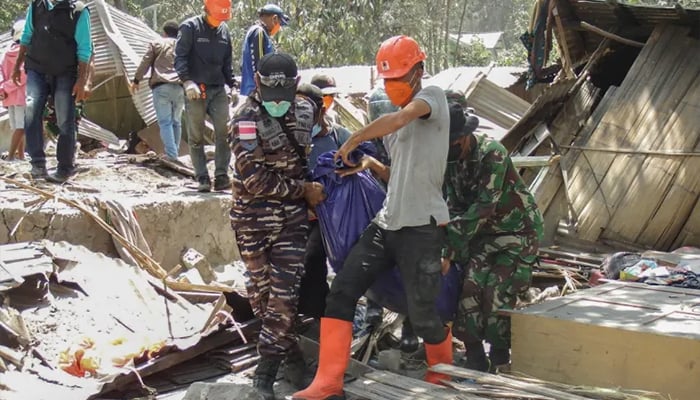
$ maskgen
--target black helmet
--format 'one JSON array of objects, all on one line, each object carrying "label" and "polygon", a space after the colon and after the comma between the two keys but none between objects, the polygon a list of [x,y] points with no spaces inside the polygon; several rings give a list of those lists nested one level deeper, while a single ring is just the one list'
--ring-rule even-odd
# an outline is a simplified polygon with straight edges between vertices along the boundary
[{"label": "black helmet", "polygon": [[372,122],[381,116],[390,113],[398,111],[400,108],[392,104],[387,95],[383,87],[379,87],[372,91],[369,96],[368,105],[368,115],[370,122]]}]

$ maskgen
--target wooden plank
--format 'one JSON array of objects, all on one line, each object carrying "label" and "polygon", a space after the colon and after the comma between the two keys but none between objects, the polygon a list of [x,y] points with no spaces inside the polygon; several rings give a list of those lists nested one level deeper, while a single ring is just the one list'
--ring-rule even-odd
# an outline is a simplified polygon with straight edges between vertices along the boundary
[{"label": "wooden plank", "polygon": [[488,396],[486,398],[482,397],[468,397],[472,399],[490,399],[494,398],[501,399],[514,399],[519,400],[525,398],[529,400],[555,400],[557,399],[547,396],[542,396],[515,390],[513,389],[498,389],[471,384],[471,385],[453,382],[449,382],[445,384],[465,394]]},{"label": "wooden plank", "polygon": [[[647,83],[644,80],[650,77],[646,67],[662,56],[662,48],[669,44],[668,37],[662,37],[660,30],[655,30],[647,42],[648,44],[641,52],[626,75],[636,79],[626,79],[616,91],[615,95],[605,109],[599,123],[597,123],[586,142],[581,144],[597,145],[603,147],[613,147],[626,138],[627,131],[622,123],[615,123],[618,118],[633,113],[630,103],[637,105],[629,101],[631,92],[635,92],[637,88]],[[607,154],[583,154],[571,167],[571,185],[566,189],[576,194],[573,205],[578,214],[582,214],[585,206],[590,202],[597,190],[597,185],[593,182],[599,182],[610,164],[614,158]]]},{"label": "wooden plank", "polygon": [[[595,110],[591,114],[590,109],[594,100],[592,84],[588,83],[583,85],[576,95],[557,117],[552,124],[551,131],[557,143],[570,143],[575,139],[577,143],[586,142],[595,128],[602,119],[604,112],[611,102],[616,91],[615,87],[609,88]],[[562,176],[559,168],[551,168],[545,180],[533,193],[536,201],[542,212],[546,214],[552,202],[562,187]],[[574,165],[581,152],[570,150],[563,155],[559,164],[567,168]],[[586,121],[582,128],[577,128],[580,119]],[[579,116],[575,119],[570,117],[573,113]]]},{"label": "wooden plank", "polygon": [[501,375],[497,375],[461,368],[452,365],[440,364],[431,368],[432,371],[442,373],[461,378],[474,379],[478,383],[493,385],[501,387],[510,388],[520,391],[524,391],[538,395],[548,396],[560,400],[589,400],[588,398],[571,394],[532,383],[523,382]]},{"label": "wooden plank", "polygon": [[[653,100],[644,115],[631,130],[629,140],[633,147],[654,150],[660,149],[685,150],[694,148],[698,138],[698,129],[691,126],[696,125],[697,107],[700,102],[700,82],[698,78],[700,58],[700,43],[695,39],[686,37],[687,28],[667,28],[667,34],[674,36],[677,42],[674,47],[680,49],[679,53],[689,52],[680,68],[668,67],[667,79],[657,79],[656,84],[668,89],[658,93],[659,97]],[[677,204],[664,205],[662,201],[668,190],[683,159],[679,157],[631,156],[620,155],[616,157],[601,188],[607,188],[606,198],[614,213],[606,229],[606,236],[648,245],[655,242],[657,238],[645,242],[638,242],[639,235],[659,207],[676,207]],[[667,220],[655,220],[657,228],[652,234],[662,232],[667,228]],[[669,65],[664,63],[659,63],[661,68]],[[685,103],[691,107],[684,107]]]},{"label": "wooden plank", "polygon": [[447,389],[443,386],[432,384],[424,381],[393,373],[386,371],[376,371],[364,375],[365,378],[373,380],[388,386],[401,389],[417,395],[429,395],[435,399],[453,400],[457,398],[457,394],[453,391]]},{"label": "wooden plank", "polygon": [[[617,329],[586,324],[545,317],[513,314],[511,318],[512,324],[512,370],[545,380],[577,385],[589,385],[603,387],[620,387],[656,391],[679,400],[694,400],[700,388],[700,370],[695,367],[700,356],[700,347],[695,340],[636,332],[622,332]],[[663,364],[663,371],[658,370]]]},{"label": "wooden plank", "polygon": [[344,392],[369,400],[403,400],[407,399],[426,400],[430,400],[434,398],[430,395],[426,394],[417,394],[385,385],[367,378],[360,378],[344,386]]},{"label": "wooden plank", "polygon": [[695,245],[700,242],[700,205],[697,200],[691,213],[672,244],[671,248],[678,248],[687,245]]},{"label": "wooden plank", "polygon": [[515,168],[531,168],[544,167],[549,166],[555,163],[559,160],[559,156],[512,156],[511,159]]},{"label": "wooden plank", "polygon": [[[654,47],[660,47],[664,43],[670,43],[664,48],[662,62],[644,64],[648,66],[636,76],[628,74],[628,80],[645,82],[640,86],[632,86],[625,97],[636,100],[627,102],[633,105],[624,106],[619,110],[609,110],[604,119],[605,123],[608,114],[613,122],[603,134],[598,129],[590,139],[596,147],[628,147],[625,143],[632,143],[636,146],[647,141],[654,143],[658,141],[662,135],[647,135],[648,125],[660,123],[662,127],[671,116],[671,109],[675,107],[680,100],[679,92],[683,93],[691,82],[683,72],[687,70],[684,64],[687,56],[683,47],[674,45],[685,36],[684,30],[668,27],[659,29],[661,37]],[[588,154],[595,176],[595,186],[589,179],[586,183],[595,189],[591,199],[580,198],[584,205],[581,212],[578,228],[582,239],[595,240],[607,226],[622,198],[627,192],[643,162],[644,157],[630,157],[626,155],[613,156],[600,154]],[[593,159],[602,159],[600,163]]]},{"label": "wooden plank", "polygon": [[552,14],[554,17],[555,22],[557,26],[557,42],[559,45],[561,51],[563,68],[565,74],[568,78],[572,78],[576,75],[573,70],[572,60],[569,51],[569,46],[566,39],[566,32],[563,26],[557,5],[558,5],[559,1],[555,1],[555,5],[552,9]]}]

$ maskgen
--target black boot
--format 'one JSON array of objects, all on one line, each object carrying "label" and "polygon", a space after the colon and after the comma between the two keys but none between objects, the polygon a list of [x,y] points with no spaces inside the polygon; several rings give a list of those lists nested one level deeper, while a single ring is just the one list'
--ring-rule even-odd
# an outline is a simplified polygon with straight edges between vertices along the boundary
[{"label": "black boot", "polygon": [[491,372],[495,372],[498,367],[502,367],[508,365],[510,362],[510,352],[508,348],[494,348],[492,347],[489,354]]},{"label": "black boot", "polygon": [[409,319],[406,317],[403,322],[400,342],[399,347],[402,352],[407,353],[413,353],[417,351],[419,346],[419,340],[415,334]]},{"label": "black boot", "polygon": [[369,299],[367,299],[367,302],[365,318],[365,323],[372,329],[378,329],[383,321],[383,307],[380,305]]},{"label": "black boot", "polygon": [[274,400],[275,398],[273,387],[279,367],[281,362],[281,358],[277,358],[262,356],[255,371],[253,379],[253,385],[260,397],[264,400]]},{"label": "black boot", "polygon": [[469,343],[465,344],[466,348],[466,357],[467,359],[465,367],[471,369],[483,372],[487,372],[489,369],[489,361],[487,360],[483,345],[481,342],[476,342],[474,343]]},{"label": "black boot", "polygon": [[310,385],[314,377],[310,374],[302,353],[298,346],[295,346],[289,350],[284,360],[284,366],[283,375],[285,380],[298,389],[303,389]]},{"label": "black boot", "polygon": [[214,190],[217,191],[221,191],[230,190],[231,188],[231,181],[228,175],[223,175],[219,176],[216,176],[214,182]]},{"label": "black boot", "polygon": [[209,177],[207,176],[203,176],[205,177],[199,177],[198,180],[198,184],[197,191],[203,193],[210,192],[211,190],[211,182]]}]

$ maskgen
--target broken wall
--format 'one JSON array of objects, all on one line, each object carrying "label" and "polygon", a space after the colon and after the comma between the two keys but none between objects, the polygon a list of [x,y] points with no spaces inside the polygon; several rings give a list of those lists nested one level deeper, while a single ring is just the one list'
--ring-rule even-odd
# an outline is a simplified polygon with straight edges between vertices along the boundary
[{"label": "broken wall", "polygon": [[[189,248],[193,248],[204,254],[212,265],[217,265],[229,263],[240,258],[228,216],[230,205],[230,197],[225,195],[202,198],[194,196],[180,196],[168,199],[130,201],[145,238],[151,249],[153,258],[160,263],[164,269],[169,270],[180,262],[181,255]],[[49,202],[40,209],[27,212],[31,207],[25,207],[20,203],[9,204],[5,203],[0,211],[0,243],[8,243],[46,239],[83,245],[91,250],[114,256],[118,256],[110,235],[88,216],[77,210]],[[99,211],[99,215],[105,220],[105,211]],[[9,235],[18,224],[15,234]]]},{"label": "broken wall", "polygon": [[692,218],[700,191],[700,158],[693,156],[698,150],[700,135],[700,40],[689,36],[690,28],[667,26],[657,28],[651,36],[610,103],[585,145],[587,149],[571,168],[571,180],[566,189],[572,197],[572,205],[578,216],[578,233],[580,238],[588,240],[610,239],[623,241],[661,250],[666,250],[686,244],[700,244],[687,241],[680,235],[683,231],[687,237],[693,237],[700,227]]}]

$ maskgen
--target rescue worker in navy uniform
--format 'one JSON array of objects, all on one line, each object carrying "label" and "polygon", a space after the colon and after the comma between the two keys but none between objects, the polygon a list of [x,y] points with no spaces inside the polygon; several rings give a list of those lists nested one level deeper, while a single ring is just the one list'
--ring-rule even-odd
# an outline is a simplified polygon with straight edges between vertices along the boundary
[{"label": "rescue worker in navy uniform", "polygon": [[303,270],[303,264],[308,230],[307,205],[313,207],[324,199],[323,184],[306,181],[306,160],[310,146],[314,112],[312,103],[295,95],[299,79],[296,64],[291,56],[281,53],[271,53],[261,59],[256,76],[256,92],[245,101],[234,118],[232,147],[235,160],[233,179],[233,203],[230,214],[232,226],[241,256],[246,265],[249,301],[256,316],[263,321],[257,348],[261,358],[254,375],[254,386],[263,399],[274,399],[273,384],[281,361],[285,362],[285,374],[296,386],[302,386],[305,366],[293,327],[297,313],[298,293]]}]

